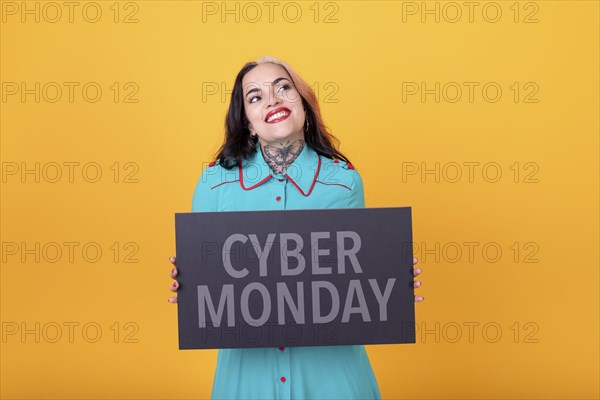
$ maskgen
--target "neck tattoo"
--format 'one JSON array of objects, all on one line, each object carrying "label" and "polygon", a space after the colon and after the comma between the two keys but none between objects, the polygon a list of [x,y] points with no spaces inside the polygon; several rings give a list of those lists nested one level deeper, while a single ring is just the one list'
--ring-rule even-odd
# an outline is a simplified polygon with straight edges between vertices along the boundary
[{"label": "neck tattoo", "polygon": [[263,154],[265,156],[265,160],[275,174],[284,174],[288,168],[298,156],[301,152],[305,143],[303,139],[296,140],[298,141],[281,143],[278,147],[266,144],[264,145]]}]

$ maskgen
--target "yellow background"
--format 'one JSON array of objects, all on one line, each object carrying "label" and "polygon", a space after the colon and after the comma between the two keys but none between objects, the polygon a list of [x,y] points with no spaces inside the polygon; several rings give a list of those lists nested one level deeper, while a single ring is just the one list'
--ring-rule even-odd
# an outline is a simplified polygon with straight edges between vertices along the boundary
[{"label": "yellow background", "polygon": [[[324,118],[364,180],[367,207],[413,206],[414,239],[423,272],[418,293],[427,299],[416,305],[418,326],[417,345],[372,345],[367,348],[384,399],[500,398],[537,399],[597,399],[599,395],[598,120],[599,12],[598,1],[477,2],[472,23],[461,1],[462,18],[453,23],[455,9],[440,1],[440,16],[406,13],[423,3],[384,1],[295,2],[283,16],[284,2],[278,2],[271,22],[266,4],[257,1],[263,17],[253,23],[256,10],[238,2],[239,12],[220,16],[221,2],[174,1],[96,2],[103,14],[93,23],[95,7],[78,1],[71,23],[66,5],[55,23],[55,11],[44,2],[25,2],[30,9],[40,8],[40,22],[31,14],[21,21],[23,3],[3,1],[1,31],[1,152],[3,171],[1,205],[3,260],[1,271],[1,397],[10,399],[53,398],[187,399],[209,397],[218,351],[178,351],[176,306],[169,303],[168,256],[174,254],[174,212],[188,212],[198,175],[222,142],[225,112],[235,76],[244,63],[267,53],[289,62],[318,92]],[[445,98],[402,96],[406,81],[447,89]],[[8,93],[23,81],[29,90],[40,82],[40,102]],[[93,81],[103,89],[98,102],[85,101],[80,88]],[[497,102],[485,100],[480,89],[490,81],[503,90]],[[12,166],[33,168],[40,162],[40,183],[31,175],[9,174]],[[401,175],[407,168],[432,169],[439,163],[440,181],[432,174]],[[89,243],[87,257],[94,257],[95,242],[103,251],[99,262],[86,261],[80,249]],[[103,174],[98,182],[89,184],[81,174],[85,164],[88,180],[97,165]],[[31,249],[40,243],[40,263],[32,253],[21,259],[23,247]],[[50,81],[63,87],[63,97],[50,103],[54,95]],[[79,84],[70,103],[64,81]],[[54,162],[62,166],[62,178],[52,184]],[[453,81],[464,90],[460,101],[453,101]],[[464,82],[478,83],[471,103]],[[71,263],[64,242],[78,243]],[[70,183],[66,165],[80,162]],[[466,163],[479,163],[470,182]],[[55,263],[53,249],[58,242],[64,251]],[[497,183],[488,182],[498,167],[503,175]],[[453,183],[456,165],[462,166],[462,178]],[[467,254],[469,242],[476,242],[472,259]],[[491,22],[498,7],[503,12],[498,22]],[[493,262],[495,248],[503,250],[500,259]],[[62,327],[62,336],[54,342],[57,325]],[[34,333],[7,333],[24,327]],[[131,252],[137,263],[123,262]],[[93,342],[98,326],[103,335]],[[293,23],[297,7],[303,14]],[[75,328],[69,341],[68,323]],[[515,101],[515,81],[521,90]],[[120,89],[115,103],[115,81]],[[206,92],[217,85],[219,93]]]}]

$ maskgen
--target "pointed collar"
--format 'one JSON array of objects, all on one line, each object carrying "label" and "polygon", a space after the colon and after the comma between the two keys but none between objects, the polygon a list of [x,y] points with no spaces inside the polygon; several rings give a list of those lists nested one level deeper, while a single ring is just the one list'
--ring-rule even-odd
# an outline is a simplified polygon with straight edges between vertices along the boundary
[{"label": "pointed collar", "polygon": [[262,152],[257,145],[256,152],[251,155],[249,159],[244,160],[243,164],[238,166],[240,186],[245,190],[251,190],[257,187],[271,179],[281,179],[286,178],[305,196],[309,196],[313,189],[319,173],[321,165],[321,159],[318,153],[306,143],[305,143],[301,152],[298,156],[288,168],[285,174],[274,174],[264,158]]}]

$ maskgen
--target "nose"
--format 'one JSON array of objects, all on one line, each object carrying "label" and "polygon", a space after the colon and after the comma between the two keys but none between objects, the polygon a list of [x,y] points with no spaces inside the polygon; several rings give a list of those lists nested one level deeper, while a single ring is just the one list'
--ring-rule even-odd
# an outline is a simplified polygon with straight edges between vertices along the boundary
[{"label": "nose", "polygon": [[272,107],[273,106],[280,104],[282,101],[282,99],[275,91],[274,85],[270,85],[272,86],[270,90],[269,91],[269,98],[267,102],[268,106]]}]

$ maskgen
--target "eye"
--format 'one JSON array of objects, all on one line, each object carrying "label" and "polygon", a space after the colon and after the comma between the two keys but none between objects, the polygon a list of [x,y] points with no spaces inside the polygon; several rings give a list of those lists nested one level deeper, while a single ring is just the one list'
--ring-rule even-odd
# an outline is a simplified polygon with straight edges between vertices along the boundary
[{"label": "eye", "polygon": [[291,86],[290,85],[286,83],[287,84],[282,85],[278,90],[279,93],[281,90],[282,89],[287,90],[291,88]]},{"label": "eye", "polygon": [[[290,84],[289,83],[285,83],[287,84],[284,84],[278,88],[277,87],[277,91],[279,94],[282,90],[286,91],[292,88]],[[254,103],[261,100],[261,96],[253,96],[248,99],[249,104],[250,103]],[[257,99],[256,101],[254,100]]]}]

